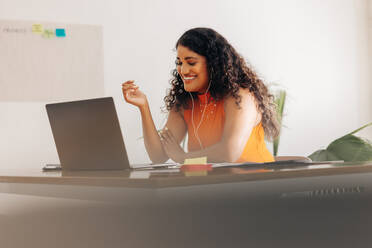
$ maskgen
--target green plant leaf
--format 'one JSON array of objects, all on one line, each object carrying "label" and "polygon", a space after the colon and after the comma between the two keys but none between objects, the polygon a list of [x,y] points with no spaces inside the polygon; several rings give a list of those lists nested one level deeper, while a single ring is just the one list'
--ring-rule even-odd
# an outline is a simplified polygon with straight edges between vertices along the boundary
[{"label": "green plant leaf", "polygon": [[346,162],[351,161],[368,161],[372,160],[372,146],[370,142],[359,137],[354,136],[349,134],[338,139],[332,142],[327,148],[328,151],[338,155],[338,157]]},{"label": "green plant leaf", "polygon": [[308,157],[313,161],[332,161],[343,160],[338,157],[338,156],[327,150],[323,149],[322,149],[315,152],[309,156]]},{"label": "green plant leaf", "polygon": [[286,91],[282,90],[280,90],[277,95],[275,99],[275,102],[277,107],[277,111],[279,119],[279,122],[281,122],[284,110],[286,98]]},{"label": "green plant leaf", "polygon": [[277,156],[279,144],[280,142],[280,136],[278,136],[278,137],[274,139],[273,144],[273,155],[276,156]]},{"label": "green plant leaf", "polygon": [[345,136],[350,135],[352,135],[367,127],[372,125],[372,121],[371,123],[369,123],[355,130],[350,133],[345,135]]},{"label": "green plant leaf", "polygon": [[344,160],[345,162],[358,161],[372,161],[372,146],[371,142],[366,139],[352,135],[367,127],[372,125],[372,123],[369,123],[357,129],[331,142],[325,150],[319,150],[315,152],[308,157],[315,161],[321,161]]},{"label": "green plant leaf", "polygon": [[[276,107],[278,121],[281,129],[284,109],[286,98],[286,91],[282,90],[279,90],[276,95],[274,100]],[[280,142],[280,132],[278,137],[274,139],[273,144],[273,155],[276,156],[277,156],[279,144]]]}]

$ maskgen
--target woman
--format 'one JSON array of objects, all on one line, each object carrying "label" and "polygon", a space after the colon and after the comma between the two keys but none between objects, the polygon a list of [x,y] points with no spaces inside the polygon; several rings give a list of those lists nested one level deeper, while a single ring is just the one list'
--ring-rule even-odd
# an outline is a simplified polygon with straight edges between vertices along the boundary
[{"label": "woman", "polygon": [[[184,33],[176,43],[177,54],[176,65],[171,82],[171,89],[165,99],[166,107],[169,113],[165,127],[158,133],[152,118],[146,96],[133,81],[128,81],[122,84],[122,89],[125,100],[139,108],[141,114],[145,147],[153,163],[163,163],[169,158],[182,164],[186,158],[207,157],[209,162],[269,162],[274,161],[273,157],[267,149],[264,140],[265,133],[268,138],[272,139],[278,135],[279,129],[272,97],[263,83],[252,70],[246,64],[244,60],[227,41],[227,40],[215,31],[208,28],[194,28]],[[188,152],[184,151],[180,145],[181,142],[188,133]]]}]

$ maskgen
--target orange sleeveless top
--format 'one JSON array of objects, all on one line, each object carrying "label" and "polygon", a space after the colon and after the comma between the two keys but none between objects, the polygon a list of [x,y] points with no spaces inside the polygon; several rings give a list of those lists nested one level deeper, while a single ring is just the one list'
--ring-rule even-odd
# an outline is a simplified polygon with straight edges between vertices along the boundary
[{"label": "orange sleeveless top", "polygon": [[[200,144],[194,132],[194,126],[196,130],[203,147],[203,149],[217,143],[221,140],[223,132],[225,120],[224,101],[222,100],[217,102],[213,100],[206,103],[205,95],[198,95],[198,99],[194,99],[194,113],[192,117],[192,109],[184,109],[184,119],[188,128],[188,151],[201,150]],[[254,127],[248,140],[247,141],[242,154],[236,162],[271,162],[275,160],[267,148],[264,139],[264,130],[261,123]],[[190,105],[192,108],[192,104],[190,100]],[[210,97],[208,93],[206,97]],[[203,116],[203,121],[200,120]]]}]

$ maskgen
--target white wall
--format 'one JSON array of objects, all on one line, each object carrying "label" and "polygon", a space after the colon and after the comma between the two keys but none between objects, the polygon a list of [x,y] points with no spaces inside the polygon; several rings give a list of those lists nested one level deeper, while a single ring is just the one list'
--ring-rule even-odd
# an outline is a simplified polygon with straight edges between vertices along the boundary
[{"label": "white wall", "polygon": [[[173,46],[180,35],[189,28],[200,26],[212,27],[224,35],[253,66],[268,83],[277,83],[288,92],[288,97],[283,131],[279,153],[283,155],[308,155],[317,149],[325,146],[334,139],[372,120],[372,92],[369,72],[370,66],[368,59],[368,30],[371,30],[371,22],[368,22],[368,0],[248,0],[224,1],[209,0],[203,1],[191,0],[187,1],[165,0],[154,1],[138,0],[115,1],[87,0],[0,0],[0,19],[14,19],[104,25],[104,50],[105,94],[115,98],[118,113],[131,162],[136,163],[148,161],[142,141],[138,139],[142,134],[139,113],[135,108],[123,102],[120,85],[125,80],[134,79],[148,95],[156,124],[160,127],[166,117],[160,110],[173,66],[175,57]],[[59,161],[57,155],[44,109],[44,103],[0,103],[0,166],[19,166],[40,167],[43,163]],[[372,130],[368,130],[362,133],[371,139]]]}]

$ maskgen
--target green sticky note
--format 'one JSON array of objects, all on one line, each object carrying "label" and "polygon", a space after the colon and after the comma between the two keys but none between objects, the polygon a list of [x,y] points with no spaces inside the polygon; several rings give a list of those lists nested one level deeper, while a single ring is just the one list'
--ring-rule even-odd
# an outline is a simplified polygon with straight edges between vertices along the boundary
[{"label": "green sticky note", "polygon": [[56,37],[66,37],[66,34],[65,29],[56,29],[55,31]]},{"label": "green sticky note", "polygon": [[44,38],[49,38],[47,39],[54,37],[55,35],[54,31],[50,29],[45,29],[42,35]]},{"label": "green sticky note", "polygon": [[32,33],[41,34],[43,34],[44,31],[43,26],[42,24],[33,24],[32,27]]}]

